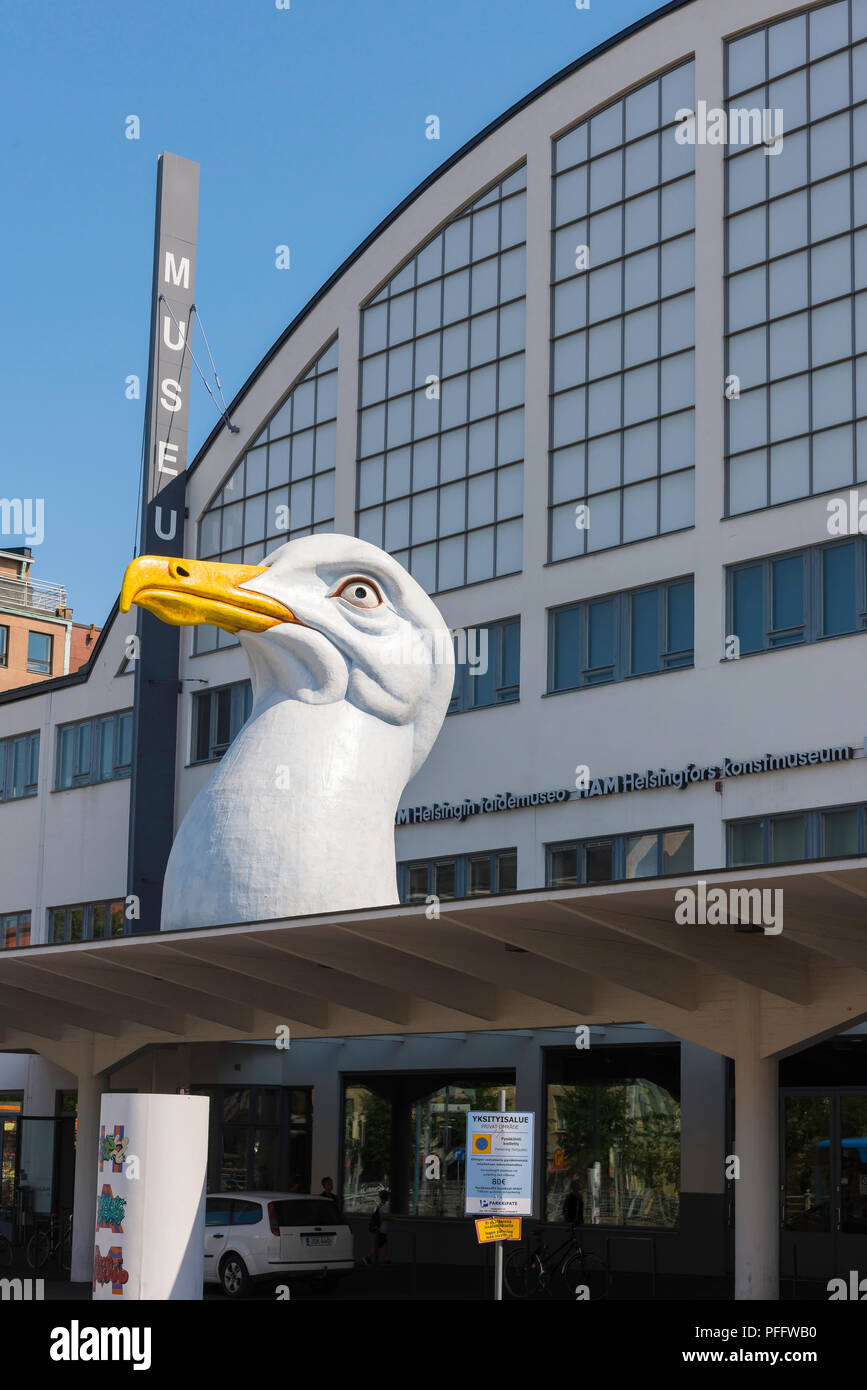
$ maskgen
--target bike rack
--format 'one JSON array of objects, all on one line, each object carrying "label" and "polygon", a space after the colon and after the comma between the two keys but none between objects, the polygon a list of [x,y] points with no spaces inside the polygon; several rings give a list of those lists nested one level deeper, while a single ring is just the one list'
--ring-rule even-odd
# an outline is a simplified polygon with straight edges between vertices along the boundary
[{"label": "bike rack", "polygon": [[656,1295],[656,1286],[657,1270],[655,1237],[650,1235],[635,1236],[619,1234],[606,1235],[605,1246],[606,1288],[606,1299],[610,1291],[611,1273],[611,1265],[610,1250],[612,1242],[618,1240],[634,1244],[641,1242],[650,1243],[651,1251],[651,1296],[655,1301]]}]

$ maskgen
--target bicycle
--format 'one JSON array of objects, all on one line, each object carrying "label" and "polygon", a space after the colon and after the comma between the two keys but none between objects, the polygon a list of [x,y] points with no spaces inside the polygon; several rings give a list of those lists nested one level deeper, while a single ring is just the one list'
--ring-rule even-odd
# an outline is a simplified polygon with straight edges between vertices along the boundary
[{"label": "bicycle", "polygon": [[51,1212],[47,1229],[43,1227],[33,1235],[27,1245],[25,1253],[28,1266],[35,1271],[40,1269],[51,1259],[56,1259],[62,1273],[68,1275],[71,1269],[72,1229],[72,1214],[68,1215],[64,1223]]},{"label": "bicycle", "polygon": [[576,1299],[580,1296],[592,1301],[606,1298],[608,1290],[607,1267],[600,1257],[591,1253],[584,1253],[575,1224],[565,1240],[553,1250],[544,1240],[544,1230],[538,1228],[533,1237],[533,1247],[513,1251],[506,1260],[504,1270],[504,1281],[509,1294],[517,1300],[550,1295],[554,1273],[558,1274],[570,1298]]}]

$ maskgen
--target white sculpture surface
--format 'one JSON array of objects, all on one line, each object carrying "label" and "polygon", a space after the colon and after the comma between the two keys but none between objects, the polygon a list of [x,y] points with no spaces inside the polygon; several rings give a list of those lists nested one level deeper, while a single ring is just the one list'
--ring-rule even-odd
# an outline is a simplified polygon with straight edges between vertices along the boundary
[{"label": "white sculpture surface", "polygon": [[451,638],[439,610],[414,579],[389,554],[358,538],[322,533],[288,542],[257,567],[145,556],[133,561],[124,576],[121,610],[135,603],[173,624],[210,623],[238,633],[249,663],[254,698],[251,715],[190,807],[176,834],[165,874],[161,930],[173,930],[387,905],[397,902],[394,838],[395,813],[404,787],[425,760],[441,727],[452,691],[454,662]]}]

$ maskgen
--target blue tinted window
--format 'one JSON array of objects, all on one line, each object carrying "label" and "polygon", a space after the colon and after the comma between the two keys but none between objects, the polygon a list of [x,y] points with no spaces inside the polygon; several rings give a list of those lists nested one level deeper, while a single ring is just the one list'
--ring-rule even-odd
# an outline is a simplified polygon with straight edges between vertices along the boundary
[{"label": "blue tinted window", "polygon": [[651,590],[632,594],[630,621],[630,674],[643,674],[657,669],[658,661],[658,591]]},{"label": "blue tinted window", "polygon": [[628,591],[553,611],[550,629],[550,692],[554,692],[654,673],[674,667],[693,665],[693,578],[644,589]]},{"label": "blue tinted window", "polygon": [[504,692],[513,688],[517,690],[520,679],[520,624],[517,620],[504,625],[502,632],[502,664],[501,685]]},{"label": "blue tinted window", "polygon": [[822,635],[827,636],[854,631],[856,627],[856,546],[852,543],[830,547],[823,551],[822,578]]},{"label": "blue tinted window", "polygon": [[233,1226],[259,1224],[263,1218],[262,1208],[258,1202],[236,1200],[232,1202],[233,1214]]},{"label": "blue tinted window", "polygon": [[668,615],[667,650],[671,653],[679,652],[685,654],[669,660],[669,665],[691,664],[694,638],[694,587],[693,580],[687,582],[670,585],[668,592]]},{"label": "blue tinted window", "polygon": [[520,619],[512,619],[460,630],[454,634],[455,668],[453,692],[448,713],[488,707],[517,700],[519,696]]},{"label": "blue tinted window", "polygon": [[580,682],[579,671],[579,633],[580,611],[578,607],[557,611],[553,617],[553,640],[554,644],[553,689],[566,689],[577,686]]},{"label": "blue tinted window", "polygon": [[[772,567],[772,594],[773,614],[772,627],[775,633],[782,634],[774,637],[774,645],[786,645],[804,640],[803,626],[805,617],[804,590],[804,556],[799,554],[774,561]],[[799,629],[796,631],[784,631],[787,629]]]},{"label": "blue tinted window", "polygon": [[734,572],[733,580],[733,610],[734,630],[739,639],[741,652],[760,651],[764,645],[763,602],[763,571],[761,565]]},{"label": "blue tinted window", "polygon": [[593,682],[612,679],[615,653],[615,630],[614,603],[610,599],[588,604],[587,610],[587,680]]}]

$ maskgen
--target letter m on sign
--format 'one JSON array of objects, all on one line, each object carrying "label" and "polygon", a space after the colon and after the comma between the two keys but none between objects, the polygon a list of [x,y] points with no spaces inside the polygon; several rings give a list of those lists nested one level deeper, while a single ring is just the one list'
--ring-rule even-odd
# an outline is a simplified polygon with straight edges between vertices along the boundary
[{"label": "letter m on sign", "polygon": [[164,266],[164,283],[183,287],[188,289],[190,281],[190,261],[188,257],[181,257],[180,264],[176,263],[174,253],[166,250]]}]

